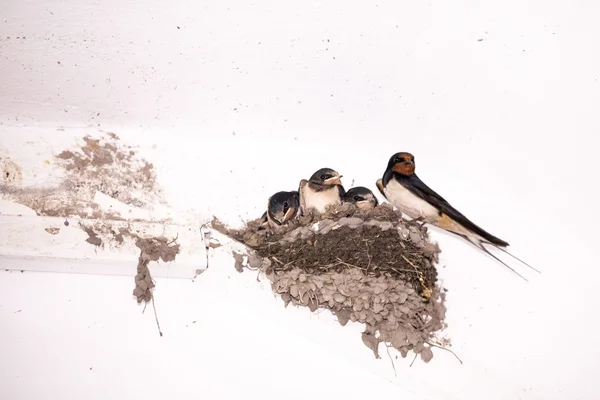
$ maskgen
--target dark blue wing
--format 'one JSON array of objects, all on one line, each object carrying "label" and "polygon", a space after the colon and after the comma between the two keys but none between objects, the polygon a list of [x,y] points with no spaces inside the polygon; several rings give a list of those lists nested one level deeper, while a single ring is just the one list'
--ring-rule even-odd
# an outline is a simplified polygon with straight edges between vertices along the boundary
[{"label": "dark blue wing", "polygon": [[438,209],[442,213],[447,215],[452,219],[467,229],[475,233],[491,243],[503,247],[508,246],[508,243],[492,235],[475,224],[453,207],[450,203],[420,180],[416,174],[414,174],[409,177],[403,176],[399,182],[414,194]]}]

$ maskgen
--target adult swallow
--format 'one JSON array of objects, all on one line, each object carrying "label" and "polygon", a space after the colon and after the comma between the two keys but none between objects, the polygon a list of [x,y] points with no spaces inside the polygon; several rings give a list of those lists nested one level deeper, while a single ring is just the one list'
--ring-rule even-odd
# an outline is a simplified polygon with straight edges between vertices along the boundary
[{"label": "adult swallow", "polygon": [[378,201],[372,191],[365,187],[360,186],[351,188],[347,191],[343,198],[344,202],[355,204],[359,209],[366,210],[370,210],[378,206]]},{"label": "adult swallow", "polygon": [[311,176],[309,180],[301,179],[299,187],[301,214],[304,215],[307,211],[311,209],[323,214],[328,206],[341,204],[343,196],[345,195],[345,190],[342,185],[341,180],[342,176],[336,171],[330,168],[322,168],[317,171]]},{"label": "adult swallow", "polygon": [[405,152],[400,152],[395,154],[390,158],[382,179],[377,180],[376,185],[383,196],[394,206],[413,219],[421,220],[462,237],[494,258],[523,279],[528,280],[486,249],[483,245],[488,244],[497,248],[539,273],[539,271],[504,249],[509,246],[507,242],[492,235],[475,224],[454,208],[451,204],[430,188],[415,174],[415,160],[412,154]]},{"label": "adult swallow", "polygon": [[276,229],[295,218],[298,214],[300,206],[299,193],[296,191],[281,191],[274,194],[269,198],[266,211],[261,218],[261,228],[271,227],[272,229]]}]

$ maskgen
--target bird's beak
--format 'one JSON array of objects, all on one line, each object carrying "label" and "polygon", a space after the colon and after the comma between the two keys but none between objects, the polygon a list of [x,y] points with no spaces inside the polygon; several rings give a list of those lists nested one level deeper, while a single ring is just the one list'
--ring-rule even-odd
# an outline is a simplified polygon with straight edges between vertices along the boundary
[{"label": "bird's beak", "polygon": [[289,208],[285,214],[279,220],[282,225],[289,219],[289,217],[292,213],[293,212],[293,208]]},{"label": "bird's beak", "polygon": [[325,180],[324,183],[329,184],[336,184],[341,185],[341,178],[343,177],[342,175],[338,175]]}]

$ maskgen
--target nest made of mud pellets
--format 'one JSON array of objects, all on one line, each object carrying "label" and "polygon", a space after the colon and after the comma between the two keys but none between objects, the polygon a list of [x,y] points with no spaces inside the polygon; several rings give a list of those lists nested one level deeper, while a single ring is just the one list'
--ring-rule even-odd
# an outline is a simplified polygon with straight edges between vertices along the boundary
[{"label": "nest made of mud pellets", "polygon": [[[273,291],[281,296],[286,306],[290,303],[309,307],[313,312],[318,308],[330,309],[343,326],[349,320],[367,324],[362,337],[363,341],[379,358],[378,345],[382,342],[395,348],[405,357],[411,350],[427,363],[433,356],[431,345],[442,345],[435,341],[435,334],[445,328],[445,291],[437,285],[437,272],[435,268],[440,250],[436,243],[430,243],[426,228],[416,223],[406,221],[388,204],[383,204],[372,210],[360,210],[350,203],[331,208],[325,214],[304,216],[274,231],[257,230],[260,220],[251,221],[241,230],[229,229],[215,219],[212,224],[215,229],[245,244],[249,249],[247,254],[249,267],[260,269],[272,283]],[[243,257],[237,254],[236,266],[240,272]]]}]

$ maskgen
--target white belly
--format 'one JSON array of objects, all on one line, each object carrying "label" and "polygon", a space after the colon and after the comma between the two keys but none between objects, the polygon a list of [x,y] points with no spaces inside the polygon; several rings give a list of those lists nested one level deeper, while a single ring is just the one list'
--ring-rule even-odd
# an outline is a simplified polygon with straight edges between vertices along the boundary
[{"label": "white belly", "polygon": [[307,209],[313,209],[320,213],[324,213],[327,207],[333,205],[341,203],[337,187],[331,188],[331,189],[319,192],[314,192],[308,189],[308,184],[303,192],[304,197],[304,201]]},{"label": "white belly", "polygon": [[384,189],[384,194],[389,202],[413,219],[421,217],[433,221],[437,220],[438,214],[438,210],[425,201],[414,195],[395,180],[392,178]]}]

